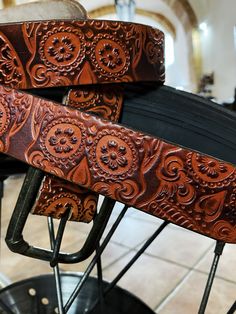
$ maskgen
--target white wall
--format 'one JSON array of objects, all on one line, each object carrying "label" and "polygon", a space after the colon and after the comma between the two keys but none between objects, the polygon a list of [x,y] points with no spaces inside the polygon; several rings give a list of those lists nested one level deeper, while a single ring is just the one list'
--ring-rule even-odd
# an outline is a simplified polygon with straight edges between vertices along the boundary
[{"label": "white wall", "polygon": [[[226,101],[231,101],[234,94],[234,89],[236,86],[236,47],[234,47],[233,28],[236,23],[236,0],[189,0],[197,16],[199,23],[203,22],[207,22],[209,26],[207,33],[201,33],[201,43],[202,55],[203,73],[206,74],[214,71],[215,77],[215,83],[213,87],[213,94],[219,102]],[[166,83],[173,86],[182,86],[188,90],[194,90],[194,82],[191,82],[191,78],[189,69],[188,50],[187,40],[182,26],[180,22],[169,7],[161,1],[153,0],[144,1],[142,0],[136,0],[137,6],[140,8],[158,12],[164,14],[174,25],[177,31],[176,42],[175,40],[176,62],[167,71],[167,78]],[[113,3],[113,0],[101,0],[97,1],[89,0],[80,0],[87,10],[93,9],[99,6]]]},{"label": "white wall", "polygon": [[[194,90],[195,86],[193,82],[192,83],[190,78],[189,59],[189,55],[187,39],[183,26],[169,6],[162,1],[152,0],[145,1],[141,0],[136,0],[136,4],[137,8],[159,13],[163,14],[167,19],[169,19],[176,29],[176,37],[174,42],[175,54],[175,62],[170,66],[166,70],[166,84],[176,87],[182,87],[187,90]],[[101,0],[97,1],[89,0],[80,0],[80,2],[85,8],[88,11],[98,8],[98,7],[110,4],[114,4],[114,1],[110,0]],[[149,21],[152,26],[154,21]]]},{"label": "white wall", "polygon": [[197,10],[199,22],[206,22],[208,26],[207,32],[201,32],[201,43],[203,67],[203,73],[208,73],[213,71],[215,75],[215,83],[213,87],[213,95],[221,102],[226,101],[231,102],[234,95],[234,88],[236,88],[236,42],[234,43],[233,29],[236,24],[236,0],[191,0],[193,7],[197,5],[201,7],[201,11]]}]

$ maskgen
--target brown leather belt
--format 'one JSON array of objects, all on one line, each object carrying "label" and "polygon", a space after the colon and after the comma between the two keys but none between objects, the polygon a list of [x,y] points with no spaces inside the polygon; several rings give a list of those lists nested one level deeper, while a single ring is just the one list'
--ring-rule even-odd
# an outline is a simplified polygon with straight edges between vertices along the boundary
[{"label": "brown leather belt", "polygon": [[[8,86],[22,89],[66,86],[80,86],[70,91],[66,101],[67,105],[99,115],[112,121],[117,121],[121,111],[123,96],[120,86],[114,87],[104,83],[112,83],[146,81],[164,82],[163,32],[150,27],[132,23],[97,20],[66,20],[62,21],[27,22],[0,25],[0,83]],[[57,178],[46,177],[44,181],[36,203],[33,209],[33,213],[50,215],[59,219],[64,212],[69,199],[73,209],[69,219],[87,222],[91,221],[96,209],[97,195],[76,186],[66,184]]]},{"label": "brown leather belt", "polygon": [[[71,209],[71,213],[68,220],[84,222],[90,222],[94,216],[97,208],[98,195],[74,184],[69,184],[58,178],[46,175],[44,179],[36,201],[31,212],[34,214],[50,216],[56,218],[61,218],[64,214],[69,202]],[[123,88],[119,86],[114,87],[114,84],[109,85],[83,86],[78,89],[73,89],[69,91],[68,96],[66,100],[66,104],[74,108],[101,116],[111,121],[118,121],[121,112],[123,99]]]},{"label": "brown leather belt", "polygon": [[145,81],[164,82],[164,36],[162,32],[151,27],[133,23],[98,20],[79,20],[73,21],[65,20],[61,21],[28,22],[9,24],[0,24],[0,82],[8,86],[21,89],[32,88],[39,88],[53,86],[70,86],[94,84],[101,84],[115,82],[132,82]]},{"label": "brown leather belt", "polygon": [[1,151],[42,170],[106,196],[170,221],[184,227],[204,234],[219,240],[235,243],[236,239],[234,206],[235,200],[236,169],[233,165],[196,152],[166,142],[162,140],[71,108],[8,88],[0,87],[0,93],[1,127],[0,131],[1,139]]},{"label": "brown leather belt", "polygon": [[[1,86],[0,91],[0,151],[16,158],[74,184],[71,189],[78,189],[77,185],[84,187],[177,224],[184,227],[220,240],[236,243],[235,222],[235,167],[230,164],[172,144],[72,108],[81,98],[80,110],[84,105],[90,113],[103,113],[106,118],[117,120],[117,112],[112,110],[114,101],[107,107],[110,98],[100,92],[101,86],[95,88],[93,84],[147,81],[164,82],[163,51],[163,34],[152,28],[130,23],[87,20],[89,21],[50,21],[0,25],[0,82],[11,87],[20,88],[37,88],[53,86],[65,86],[80,85],[80,89],[71,91],[66,106]],[[47,177],[44,182],[44,187],[53,187],[52,190],[62,192],[63,182],[52,181],[56,177]],[[52,213],[56,209],[60,216],[60,204],[56,207],[51,194]],[[120,103],[118,94],[115,102],[118,109]],[[73,219],[78,219],[77,213],[72,213]],[[90,83],[92,87],[81,87]],[[100,103],[100,108],[95,105]]]}]

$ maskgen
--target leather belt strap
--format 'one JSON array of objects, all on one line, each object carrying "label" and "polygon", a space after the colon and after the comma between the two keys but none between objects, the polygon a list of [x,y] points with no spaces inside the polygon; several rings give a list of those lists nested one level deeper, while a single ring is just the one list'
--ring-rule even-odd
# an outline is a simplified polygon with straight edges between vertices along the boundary
[{"label": "leather belt strap", "polygon": [[[56,103],[7,88],[0,87],[0,150],[5,153],[42,170],[109,197],[192,230],[226,242],[236,243],[235,187],[236,183],[236,170],[234,166],[206,155],[168,143],[162,140],[91,115]],[[61,135],[67,140],[60,143]]]},{"label": "leather belt strap", "polygon": [[[51,217],[59,219],[63,216],[66,211],[69,203],[70,207],[70,213],[69,220],[84,222],[89,223],[93,218],[97,208],[98,194],[87,190],[74,184],[66,182],[52,175],[46,175],[43,180],[37,199],[32,209],[31,213],[39,215],[51,216]],[[76,89],[71,89],[65,102],[68,106],[98,115],[112,121],[117,121],[120,115],[123,99],[123,88],[119,86],[114,87],[114,83],[107,85],[100,85],[82,86]]]},{"label": "leather belt strap", "polygon": [[[80,20],[74,21],[66,20],[64,21],[26,22],[10,24],[0,24],[0,83],[12,87],[24,89],[29,88],[43,88],[53,86],[67,86],[80,85],[79,89],[71,90],[68,97],[68,105],[97,114],[112,121],[117,121],[121,110],[122,96],[116,86],[116,93],[111,92],[111,87],[104,88],[104,83],[112,83],[146,81],[164,82],[163,33],[151,27],[132,23],[106,21],[98,20]],[[76,186],[65,184],[58,179],[46,176],[36,203],[33,209],[33,213],[50,215],[57,218],[61,217],[65,210],[65,205],[69,202],[74,205],[70,219],[87,222],[91,220],[96,209],[96,195]],[[92,83],[93,87],[82,86]],[[98,82],[101,85],[95,86]]]},{"label": "leather belt strap", "polygon": [[26,22],[10,24],[0,24],[0,83],[19,89],[48,87],[53,86],[65,86],[127,82],[149,81],[158,82],[164,82],[164,36],[162,32],[151,27],[133,23],[96,20],[79,20],[73,21],[66,20],[60,21]]}]

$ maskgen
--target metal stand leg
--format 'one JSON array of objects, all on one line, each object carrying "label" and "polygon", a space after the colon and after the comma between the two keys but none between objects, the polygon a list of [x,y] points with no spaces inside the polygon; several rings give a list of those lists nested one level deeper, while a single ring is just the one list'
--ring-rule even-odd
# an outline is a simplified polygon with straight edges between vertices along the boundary
[{"label": "metal stand leg", "polygon": [[236,313],[236,301],[235,301],[232,306],[227,313],[228,314],[232,314]]},{"label": "metal stand leg", "polygon": [[126,212],[128,208],[129,207],[125,205],[122,211],[113,225],[102,244],[97,251],[96,254],[92,260],[81,278],[80,282],[79,282],[74,290],[71,295],[64,308],[65,314],[69,310],[74,301],[78,295],[89,276],[89,275],[96,264],[102,253],[106,247],[115,231]]},{"label": "metal stand leg", "polygon": [[0,314],[1,312],[2,314],[1,309],[5,312],[2,313],[10,314],[14,314],[14,313],[1,299],[0,302]]},{"label": "metal stand leg", "polygon": [[[154,240],[163,230],[169,223],[165,221],[162,224],[153,234],[144,244],[140,249],[129,262],[122,270],[113,280],[108,286],[105,290],[104,293],[103,298],[111,291],[118,282],[130,268],[144,252],[147,248]],[[96,300],[91,307],[87,312],[87,313],[91,313],[99,302],[99,300]]]},{"label": "metal stand leg", "polygon": [[[51,246],[53,246],[53,251],[52,258],[50,262],[50,266],[53,267],[55,267],[58,263],[59,262],[58,260],[61,244],[63,236],[65,229],[65,227],[69,217],[71,208],[69,206],[60,221],[56,238],[54,237],[53,241],[51,241]],[[53,225],[53,222],[52,223]]]},{"label": "metal stand leg", "polygon": [[[60,273],[59,268],[57,263],[56,265],[51,267],[53,267],[54,276],[56,285],[57,298],[58,304],[58,310],[59,314],[64,314],[63,304],[62,291],[61,286]],[[55,236],[53,220],[51,217],[48,217],[48,226],[50,238],[51,248],[54,252],[55,246],[55,241],[56,243]]]},{"label": "metal stand leg", "polygon": [[4,179],[5,181],[6,177],[0,177],[0,256],[1,254],[1,235],[2,235],[1,231],[2,221],[2,203],[4,188]]},{"label": "metal stand leg", "polygon": [[198,314],[204,314],[206,308],[210,293],[215,276],[220,257],[222,254],[225,244],[224,242],[217,241],[214,253],[215,253],[210,272],[208,278],[204,293],[202,299],[199,310]]},{"label": "metal stand leg", "polygon": [[[103,288],[103,279],[102,266],[102,262],[100,254],[99,257],[97,261],[97,268],[98,286],[99,303],[100,305],[100,314],[103,314],[104,312],[104,305]],[[96,254],[100,253],[99,252],[100,245],[98,244],[96,251]]]}]

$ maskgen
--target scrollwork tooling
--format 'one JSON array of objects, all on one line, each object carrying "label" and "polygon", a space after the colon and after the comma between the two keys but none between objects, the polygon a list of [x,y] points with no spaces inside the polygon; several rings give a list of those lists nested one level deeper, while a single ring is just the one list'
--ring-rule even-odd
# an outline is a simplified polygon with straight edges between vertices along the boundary
[{"label": "scrollwork tooling", "polygon": [[[89,222],[95,210],[97,196],[75,185],[82,186],[177,224],[219,240],[236,243],[236,214],[235,210],[236,170],[233,165],[202,154],[167,143],[159,139],[98,118],[96,114],[117,122],[122,102],[122,97],[117,83],[124,82],[152,81],[160,83],[164,81],[163,32],[138,24],[92,20],[82,21],[60,21],[26,22],[15,24],[0,25],[0,83],[20,89],[78,85],[70,91],[66,106],[0,86],[0,150],[62,179],[73,182],[71,186],[48,175],[43,184],[41,193],[42,199],[35,205],[34,212],[60,217],[68,205],[71,210],[71,219]],[[85,110],[93,115],[79,111],[78,108]],[[107,88],[98,84],[109,83]],[[74,188],[75,193],[81,193],[79,197],[72,193]],[[116,84],[114,89],[110,83]]]},{"label": "scrollwork tooling", "polygon": [[70,209],[70,215],[69,219],[75,221],[79,221],[89,223],[93,217],[96,210],[97,204],[97,195],[77,186],[53,176],[48,175],[44,178],[39,194],[39,198],[35,204],[32,210],[34,214],[50,216],[57,218],[61,218],[65,212],[68,205]]},{"label": "scrollwork tooling", "polygon": [[[163,34],[160,30],[151,31],[149,26],[135,24],[123,22],[101,21],[97,20],[73,21],[61,21],[24,22],[16,24],[0,24],[0,83],[17,88],[36,88],[54,86],[70,86],[78,84],[78,79],[85,68],[90,68],[93,73],[93,84],[98,83],[135,81],[164,81],[163,55],[160,51],[164,50]],[[154,60],[152,55],[145,48],[151,44],[158,53]],[[92,83],[80,80],[80,85]],[[146,68],[145,74],[139,69]],[[10,31],[14,27],[14,32]],[[21,41],[21,45],[16,44]]]},{"label": "scrollwork tooling", "polygon": [[[15,133],[10,142],[22,139],[22,134],[29,134],[22,143],[26,149],[23,154],[16,146],[10,144],[6,153],[29,163],[48,172],[53,172],[56,166],[59,170],[56,175],[62,178],[87,187],[94,191],[113,198],[117,200],[182,226],[217,239],[229,242],[236,243],[236,234],[235,230],[236,216],[230,209],[235,201],[235,195],[236,175],[236,170],[233,165],[193,151],[170,144],[164,141],[79,111],[75,109],[48,102],[48,106],[44,105],[44,111],[48,111],[49,116],[51,109],[54,113],[54,124],[44,124],[49,128],[46,136],[39,132],[39,136],[35,139],[32,132],[35,117],[34,112],[38,110],[40,102],[38,98],[30,96],[32,100],[30,104],[31,109],[24,126]],[[87,135],[83,145],[79,146],[80,153],[75,154],[72,147],[70,162],[61,163],[60,154],[69,154],[66,144],[70,142],[76,132],[69,131],[66,124],[64,130],[61,126],[62,116],[68,118],[70,122],[76,121],[78,127]],[[0,92],[1,98],[6,98],[14,102],[14,98],[23,99],[25,94],[1,87]],[[14,124],[17,117],[10,104],[10,125]],[[46,138],[51,151],[45,154],[42,145]],[[38,159],[36,164],[32,156],[43,154],[44,161],[43,165]],[[149,156],[151,163],[147,162],[146,147],[150,147]],[[6,140],[6,132],[1,137],[2,141]],[[60,132],[57,132],[57,122],[60,127]],[[58,152],[53,149],[59,144]],[[73,139],[73,143],[77,144],[78,140]]]},{"label": "scrollwork tooling", "polygon": [[[65,184],[58,178],[54,176],[46,175],[44,182],[39,193],[35,204],[31,213],[42,215],[51,216],[55,218],[61,218],[69,205],[71,213],[69,219],[75,221],[90,222],[94,216],[97,208],[98,194],[73,184]],[[34,114],[35,120],[39,122],[34,125],[34,139],[36,140],[40,132],[42,126],[45,131],[44,139],[41,144],[47,156],[48,155],[53,168],[53,160],[60,160],[64,165],[70,161],[70,156],[78,152],[81,142],[82,135],[79,124],[75,121],[60,118],[60,121],[55,122],[53,108],[50,108],[48,115],[44,108],[45,104],[41,102]],[[93,112],[113,121],[117,120],[120,112],[123,98],[121,93],[123,89],[118,87],[114,92],[112,86],[104,86],[103,88],[92,86],[88,86],[70,90],[66,102],[68,106],[86,111]],[[84,186],[89,186],[90,176],[86,159],[84,158],[78,167],[73,169],[69,177],[74,178],[78,175],[82,181]],[[56,175],[61,169],[54,169]],[[41,161],[45,157],[41,154]],[[40,123],[43,119],[44,123]]]},{"label": "scrollwork tooling", "polygon": [[26,81],[25,74],[20,58],[7,37],[0,31],[0,83],[12,87],[17,88],[22,87],[20,88],[25,88],[26,86]]}]

